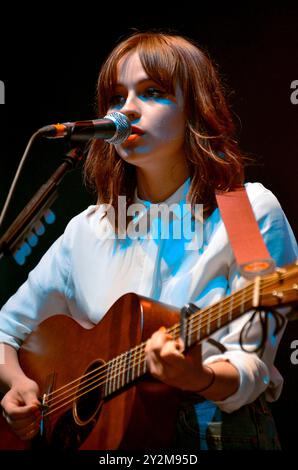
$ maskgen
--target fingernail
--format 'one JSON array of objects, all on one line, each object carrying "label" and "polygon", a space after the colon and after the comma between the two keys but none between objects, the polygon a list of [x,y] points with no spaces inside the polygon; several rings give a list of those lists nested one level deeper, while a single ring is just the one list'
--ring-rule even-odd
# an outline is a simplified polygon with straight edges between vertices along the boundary
[{"label": "fingernail", "polygon": [[161,332],[165,332],[166,331],[166,327],[162,326],[159,328],[160,333]]}]

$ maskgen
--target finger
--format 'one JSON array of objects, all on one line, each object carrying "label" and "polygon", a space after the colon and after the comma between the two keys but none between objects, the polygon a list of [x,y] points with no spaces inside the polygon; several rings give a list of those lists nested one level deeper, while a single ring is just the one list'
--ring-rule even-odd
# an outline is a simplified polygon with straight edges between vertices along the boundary
[{"label": "finger", "polygon": [[167,341],[172,340],[172,336],[168,333],[166,333],[166,331],[165,327],[161,327],[158,331],[154,332],[149,340],[147,340],[147,343],[145,348],[145,352],[147,353],[151,353],[152,351],[157,354],[159,354],[159,352]]},{"label": "finger", "polygon": [[162,380],[163,379],[177,374],[177,369],[183,369],[185,361],[185,357],[181,351],[180,353],[180,345],[177,346],[176,340],[172,340],[165,343],[161,350],[159,354],[155,354],[155,352],[150,353],[148,357],[149,370],[151,374],[158,378]]},{"label": "finger", "polygon": [[24,401],[24,405],[31,406],[39,407],[40,406],[40,402],[38,399],[37,391],[30,391],[32,390],[25,392],[22,397]]},{"label": "finger", "polygon": [[15,406],[11,405],[6,407],[5,412],[6,417],[10,417],[9,418],[11,422],[23,420],[31,420],[31,422],[33,418],[37,418],[40,417],[41,413],[39,407],[39,406],[34,404],[34,405],[19,406]]},{"label": "finger", "polygon": [[158,330],[153,333],[151,337],[152,339],[156,340],[172,339],[172,337],[171,335],[166,328],[167,327],[161,326]]},{"label": "finger", "polygon": [[175,340],[170,340],[165,343],[162,348],[160,352],[160,357],[162,361],[169,363],[176,363],[178,359],[179,360],[183,360],[186,358],[185,357],[182,351],[183,351],[183,346]]},{"label": "finger", "polygon": [[152,376],[159,379],[160,380],[162,380],[164,376],[164,364],[160,361],[159,357],[158,359],[155,355],[152,355],[150,358],[149,362],[148,360],[148,368]]},{"label": "finger", "polygon": [[175,342],[176,349],[181,353],[183,353],[185,349],[185,345],[184,342],[181,337],[178,337]]}]

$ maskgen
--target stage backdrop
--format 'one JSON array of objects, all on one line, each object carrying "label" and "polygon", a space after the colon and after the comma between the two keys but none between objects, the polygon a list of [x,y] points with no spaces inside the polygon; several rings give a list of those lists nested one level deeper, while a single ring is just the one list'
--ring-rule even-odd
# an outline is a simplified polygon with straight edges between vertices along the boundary
[{"label": "stage backdrop", "polygon": [[[203,7],[198,1],[198,11],[194,15],[188,10],[155,14],[150,11],[142,14],[117,12],[116,18],[92,23],[86,33],[69,21],[57,26],[56,19],[52,18],[51,27],[47,29],[41,12],[30,27],[26,21],[21,29],[11,24],[10,30],[1,36],[0,100],[1,138],[0,203],[2,207],[17,166],[30,137],[38,128],[52,123],[95,118],[94,104],[96,79],[100,65],[115,43],[134,29],[165,29],[192,37],[207,50],[218,65],[228,90],[230,103],[237,123],[239,140],[243,150],[255,159],[255,164],[247,169],[247,181],[260,181],[277,196],[297,236],[298,232],[297,204],[298,92],[298,69],[297,65],[298,35],[297,29],[298,19],[297,8],[285,6],[268,10],[260,7],[223,8]],[[0,302],[1,306],[21,284],[49,246],[63,231],[68,221],[88,205],[95,202],[95,197],[83,187],[80,170],[78,169],[66,175],[60,186],[59,197],[52,207],[56,220],[54,224],[45,224],[46,230],[23,266],[17,265],[10,256],[0,259]],[[280,399],[273,408],[284,448],[295,448],[297,432],[291,432],[291,423],[298,423],[298,353],[298,321],[288,324],[277,358],[277,364],[285,379],[285,386]],[[5,223],[2,234],[37,190],[60,164],[67,148],[63,141],[41,140],[34,145],[22,174]],[[33,30],[28,36],[28,26]]]}]

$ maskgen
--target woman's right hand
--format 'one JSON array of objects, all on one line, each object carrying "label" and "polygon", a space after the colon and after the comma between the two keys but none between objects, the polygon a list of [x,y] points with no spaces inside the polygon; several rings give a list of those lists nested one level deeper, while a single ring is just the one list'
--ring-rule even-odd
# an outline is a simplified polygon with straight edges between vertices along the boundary
[{"label": "woman's right hand", "polygon": [[39,390],[37,383],[25,376],[23,376],[15,381],[12,385],[11,389],[5,394],[1,402],[4,417],[14,432],[20,439],[27,440],[32,439],[37,434],[41,417],[40,405],[40,401],[38,400]]}]

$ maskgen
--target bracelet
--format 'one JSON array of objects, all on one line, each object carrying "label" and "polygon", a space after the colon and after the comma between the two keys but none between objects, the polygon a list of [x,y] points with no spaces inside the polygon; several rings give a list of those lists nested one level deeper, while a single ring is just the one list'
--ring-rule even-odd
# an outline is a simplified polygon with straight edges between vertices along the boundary
[{"label": "bracelet", "polygon": [[204,367],[207,368],[211,371],[212,375],[210,382],[207,386],[200,390],[196,391],[196,393],[202,394],[200,393],[204,392],[212,386],[215,381],[216,376],[214,370],[210,367],[208,365]]}]

